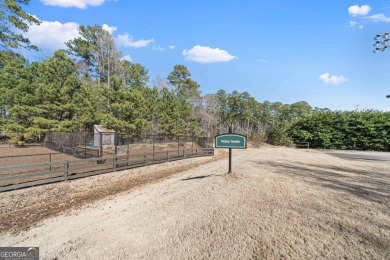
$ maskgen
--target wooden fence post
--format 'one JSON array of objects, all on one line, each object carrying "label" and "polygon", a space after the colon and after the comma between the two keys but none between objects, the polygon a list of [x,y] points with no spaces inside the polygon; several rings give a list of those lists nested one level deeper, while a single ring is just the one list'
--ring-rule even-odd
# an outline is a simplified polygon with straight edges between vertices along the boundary
[{"label": "wooden fence post", "polygon": [[153,149],[153,162],[154,160],[155,146],[155,137],[156,136],[152,135]]},{"label": "wooden fence post", "polygon": [[68,179],[68,175],[69,165],[68,161],[65,161],[64,164],[64,178],[66,182]]},{"label": "wooden fence post", "polygon": [[116,156],[118,151],[116,150],[118,150],[117,146],[118,142],[118,138],[117,133],[116,131],[114,134],[114,143],[115,147],[114,145],[115,149],[115,154]]},{"label": "wooden fence post", "polygon": [[113,170],[116,171],[117,165],[117,157],[115,154],[113,157]]},{"label": "wooden fence post", "polygon": [[103,157],[103,134],[99,132],[99,157]]}]

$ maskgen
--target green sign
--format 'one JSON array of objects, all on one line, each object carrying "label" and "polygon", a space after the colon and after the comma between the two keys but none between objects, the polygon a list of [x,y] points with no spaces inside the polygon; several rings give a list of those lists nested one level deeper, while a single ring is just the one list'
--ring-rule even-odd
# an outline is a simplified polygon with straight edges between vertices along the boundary
[{"label": "green sign", "polygon": [[246,137],[242,135],[236,134],[220,134],[215,137],[215,148],[223,148],[242,149],[246,149],[247,147]]}]

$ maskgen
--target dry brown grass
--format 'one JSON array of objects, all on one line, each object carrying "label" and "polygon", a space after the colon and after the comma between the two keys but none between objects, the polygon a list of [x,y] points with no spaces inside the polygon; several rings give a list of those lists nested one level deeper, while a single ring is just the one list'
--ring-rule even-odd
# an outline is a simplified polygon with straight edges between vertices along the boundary
[{"label": "dry brown grass", "polygon": [[[226,176],[227,160],[211,162],[164,179],[146,186],[115,188],[122,186],[113,179],[114,186],[110,186],[110,179],[96,179],[92,184],[108,185],[114,189],[103,201],[93,203],[69,214],[44,221],[38,227],[30,228],[16,235],[6,232],[1,235],[1,244],[20,246],[29,243],[40,246],[44,259],[148,259],[390,259],[390,175],[388,171],[390,163],[379,163],[347,161],[317,152],[282,148],[234,150],[233,159],[234,174]],[[0,199],[1,208],[23,194],[16,192],[6,193],[8,199]],[[88,184],[79,180],[71,185],[80,186]],[[42,190],[43,194],[49,190]]]}]

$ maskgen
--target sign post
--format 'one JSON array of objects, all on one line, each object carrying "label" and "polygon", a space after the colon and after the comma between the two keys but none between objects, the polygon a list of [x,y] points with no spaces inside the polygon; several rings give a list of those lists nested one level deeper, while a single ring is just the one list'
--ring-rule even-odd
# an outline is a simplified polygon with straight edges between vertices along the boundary
[{"label": "sign post", "polygon": [[216,136],[215,139],[215,148],[229,148],[229,169],[228,173],[232,173],[232,149],[246,149],[247,147],[246,137],[242,135],[232,133],[232,128],[230,125],[229,129],[229,133],[227,134],[221,134]]},{"label": "sign post", "polygon": [[[229,148],[229,169],[228,174],[231,173],[232,173],[232,148]],[[232,132],[232,126],[229,126],[229,134],[233,133]]]}]

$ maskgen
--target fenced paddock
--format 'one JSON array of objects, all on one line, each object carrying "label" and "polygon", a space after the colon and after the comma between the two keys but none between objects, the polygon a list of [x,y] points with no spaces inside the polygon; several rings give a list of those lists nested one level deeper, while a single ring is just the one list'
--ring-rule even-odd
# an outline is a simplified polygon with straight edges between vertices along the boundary
[{"label": "fenced paddock", "polygon": [[59,161],[69,160],[73,160],[77,158],[75,158],[61,153],[53,152],[51,153],[46,153],[30,154],[20,155],[4,156],[0,157],[0,167],[10,166],[17,165],[22,165],[38,163],[49,163]]},{"label": "fenced paddock", "polygon": [[[57,152],[47,148],[43,147],[21,147],[19,148],[12,147],[8,148],[0,148],[0,167],[12,166],[21,165],[31,164],[46,163],[69,160],[76,160],[77,158],[67,154]],[[12,172],[17,173],[21,170],[15,170]],[[0,171],[0,176],[2,174]]]},{"label": "fenced paddock", "polygon": [[54,182],[77,178],[114,171],[118,169],[125,169],[186,158],[214,154],[210,144],[211,138],[199,137],[149,136],[133,136],[114,134],[114,144],[95,146],[94,139],[102,139],[102,134],[84,133],[70,133],[56,132],[47,134],[43,143],[27,147],[14,145],[0,148],[0,191],[4,191]]},{"label": "fenced paddock", "polygon": [[161,152],[144,153],[120,155],[116,155],[109,157],[104,157],[85,159],[59,161],[55,162],[39,163],[11,166],[0,167],[0,192],[28,187],[79,178],[121,170],[172,161],[195,157],[206,156],[210,156],[214,154],[214,148],[193,148],[195,149],[169,150]]}]

